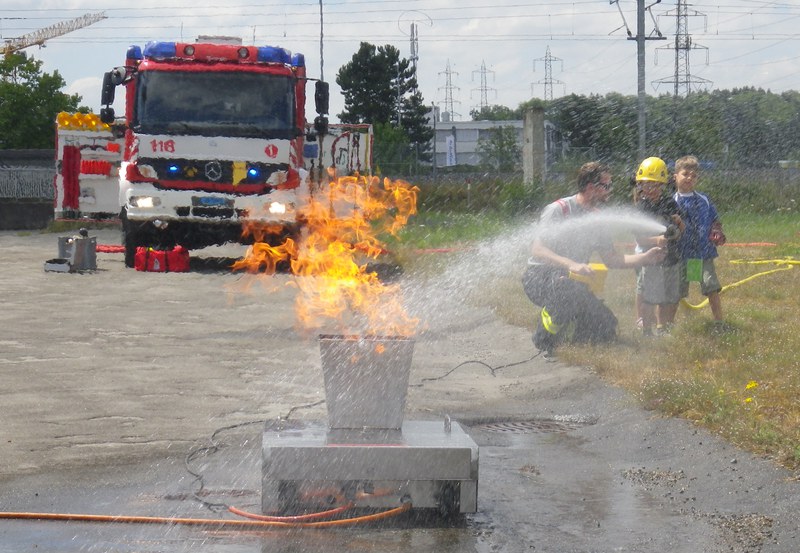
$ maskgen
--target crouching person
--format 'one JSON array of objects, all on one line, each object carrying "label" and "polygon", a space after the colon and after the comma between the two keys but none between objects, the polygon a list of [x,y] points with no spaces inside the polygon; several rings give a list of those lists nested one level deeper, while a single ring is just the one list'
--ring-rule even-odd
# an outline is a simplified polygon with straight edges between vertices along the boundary
[{"label": "crouching person", "polygon": [[613,341],[616,337],[617,319],[607,306],[594,295],[587,284],[568,275],[591,276],[594,271],[588,263],[592,255],[597,253],[608,268],[630,268],[659,263],[664,259],[663,248],[656,247],[639,254],[623,254],[615,250],[610,231],[598,220],[587,218],[584,222],[580,218],[596,213],[608,200],[613,186],[609,167],[597,162],[588,162],[581,167],[577,180],[577,194],[559,199],[545,207],[540,216],[537,236],[534,240],[528,265],[523,277],[523,285],[528,298],[541,309],[538,317],[538,326],[533,336],[534,346],[550,358],[564,335],[564,330],[569,326],[575,328],[571,338],[576,342],[600,343]]}]

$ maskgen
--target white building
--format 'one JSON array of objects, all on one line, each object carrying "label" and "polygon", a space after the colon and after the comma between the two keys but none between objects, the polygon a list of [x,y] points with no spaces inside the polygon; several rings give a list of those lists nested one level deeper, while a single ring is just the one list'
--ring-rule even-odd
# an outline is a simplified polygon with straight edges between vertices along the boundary
[{"label": "white building", "polygon": [[437,121],[435,125],[435,161],[437,167],[446,167],[456,165],[481,165],[481,155],[478,150],[479,139],[488,140],[494,129],[500,127],[513,127],[516,131],[518,144],[522,149],[523,139],[523,121],[518,119],[513,121]]},{"label": "white building", "polygon": [[[524,155],[525,137],[524,120],[488,121],[449,121],[439,120],[432,124],[435,130],[435,141],[434,148],[436,167],[446,167],[456,165],[480,165],[482,160],[478,147],[479,140],[489,140],[494,129],[501,127],[510,127],[515,128],[518,146]],[[543,135],[544,161],[548,167],[563,155],[563,151],[566,147],[554,125],[548,121],[543,120]],[[441,119],[447,119],[447,114],[443,113]]]}]

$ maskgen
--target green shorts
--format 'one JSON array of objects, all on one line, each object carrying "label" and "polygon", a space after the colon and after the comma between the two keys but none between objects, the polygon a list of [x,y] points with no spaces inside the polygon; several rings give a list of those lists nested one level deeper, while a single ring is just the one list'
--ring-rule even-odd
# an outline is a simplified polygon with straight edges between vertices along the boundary
[{"label": "green shorts", "polygon": [[[713,258],[702,259],[702,280],[699,282],[701,293],[706,296],[721,291],[721,286],[717,277]],[[689,290],[689,282],[686,278],[686,259],[681,264],[681,284],[680,293],[681,297],[687,297]]]}]

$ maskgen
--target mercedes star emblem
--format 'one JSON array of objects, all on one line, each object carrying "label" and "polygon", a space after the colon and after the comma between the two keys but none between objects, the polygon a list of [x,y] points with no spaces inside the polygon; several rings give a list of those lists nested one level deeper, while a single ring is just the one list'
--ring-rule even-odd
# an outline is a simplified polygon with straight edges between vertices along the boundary
[{"label": "mercedes star emblem", "polygon": [[212,181],[219,181],[222,176],[222,167],[218,161],[211,161],[205,164],[205,174],[208,179]]}]

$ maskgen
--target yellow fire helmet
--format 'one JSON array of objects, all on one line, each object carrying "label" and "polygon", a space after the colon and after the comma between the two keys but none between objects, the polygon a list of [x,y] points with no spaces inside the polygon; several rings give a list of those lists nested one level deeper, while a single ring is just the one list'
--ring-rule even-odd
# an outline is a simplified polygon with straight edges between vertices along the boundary
[{"label": "yellow fire helmet", "polygon": [[636,181],[653,181],[664,184],[668,183],[668,172],[666,164],[663,160],[657,157],[649,157],[641,163],[636,174]]}]

